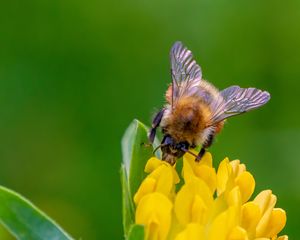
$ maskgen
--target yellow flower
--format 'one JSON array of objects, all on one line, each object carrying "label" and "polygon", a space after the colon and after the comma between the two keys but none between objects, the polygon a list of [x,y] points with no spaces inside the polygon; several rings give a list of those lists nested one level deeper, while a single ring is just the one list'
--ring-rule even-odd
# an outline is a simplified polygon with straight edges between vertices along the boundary
[{"label": "yellow flower", "polygon": [[[202,179],[207,185],[213,194],[214,190],[215,191],[217,184],[217,179],[216,172],[212,165],[212,157],[211,155],[208,151],[203,157],[200,162],[195,162],[195,157],[189,154],[184,155],[184,160],[183,164],[184,164],[182,171],[183,179],[184,177],[185,182],[187,182],[191,179],[196,177]],[[193,153],[197,155],[197,154],[194,150]]]},{"label": "yellow flower", "polygon": [[145,226],[145,240],[152,240],[264,240],[288,240],[287,236],[277,237],[278,233],[282,230],[286,222],[286,215],[283,209],[275,208],[276,196],[269,190],[262,191],[251,201],[249,201],[254,191],[255,181],[251,173],[246,170],[246,166],[238,160],[230,161],[227,157],[220,163],[217,172],[212,164],[212,157],[210,153],[206,153],[199,163],[189,154],[184,155],[183,160],[182,176],[184,183],[176,193],[175,186],[180,180],[175,168],[167,163],[155,158],[149,159],[145,168],[145,172],[149,173],[140,186],[134,197],[134,201],[136,205],[135,222]]},{"label": "yellow flower", "polygon": [[178,175],[175,169],[169,164],[154,157],[151,157],[148,161],[145,167],[145,172],[149,174],[144,180],[138,190],[134,197],[134,201],[137,205],[142,198],[142,197],[150,193],[159,192],[165,195],[170,198],[174,195],[175,186],[180,180]]}]

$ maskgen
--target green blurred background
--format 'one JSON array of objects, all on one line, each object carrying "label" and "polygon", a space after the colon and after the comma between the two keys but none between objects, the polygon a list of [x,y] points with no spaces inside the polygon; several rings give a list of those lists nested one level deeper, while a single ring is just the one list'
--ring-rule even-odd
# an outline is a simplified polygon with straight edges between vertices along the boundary
[{"label": "green blurred background", "polygon": [[[210,0],[176,1],[139,1],[135,0],[123,1],[34,0],[24,1],[12,0],[0,2],[0,184],[16,190],[28,198],[52,217],[77,239],[122,239],[121,204],[121,191],[119,181],[119,169],[121,160],[120,141],[125,128],[135,117],[149,125],[152,114],[164,103],[163,95],[170,81],[169,68],[169,49],[176,40],[181,40],[192,50],[202,68],[204,77],[221,89],[230,85],[253,86],[271,91],[272,100],[261,109],[230,120],[212,148],[216,164],[226,155],[232,159],[240,158],[256,178],[256,192],[269,188],[278,196],[278,206],[287,210],[288,220],[285,232],[294,240],[300,233],[299,223],[300,183],[299,171],[300,163],[300,114],[299,110],[300,94],[300,1],[238,1]],[[11,239],[2,228],[0,234],[2,240]]]}]

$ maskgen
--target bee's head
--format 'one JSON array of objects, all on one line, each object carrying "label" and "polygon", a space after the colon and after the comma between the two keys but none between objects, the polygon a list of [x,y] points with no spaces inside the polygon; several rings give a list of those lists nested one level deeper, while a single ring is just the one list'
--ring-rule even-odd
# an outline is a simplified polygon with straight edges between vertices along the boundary
[{"label": "bee's head", "polygon": [[168,162],[173,165],[176,161],[176,160],[184,155],[184,153],[188,151],[190,144],[187,142],[177,142],[169,135],[165,135],[162,141],[161,145],[162,155],[162,159]]}]

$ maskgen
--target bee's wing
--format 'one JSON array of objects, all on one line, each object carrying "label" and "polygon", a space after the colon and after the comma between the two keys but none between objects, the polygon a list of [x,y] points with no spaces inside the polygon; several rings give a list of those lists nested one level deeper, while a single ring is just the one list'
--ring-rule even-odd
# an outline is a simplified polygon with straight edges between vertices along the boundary
[{"label": "bee's wing", "polygon": [[263,91],[255,88],[241,88],[238,86],[232,86],[221,91],[219,99],[212,104],[212,114],[210,126],[230,117],[244,113],[257,108],[267,103],[270,99],[270,95],[267,91]]},{"label": "bee's wing", "polygon": [[179,98],[185,95],[191,95],[195,94],[198,90],[199,82],[201,81],[202,75],[201,69],[200,67],[193,58],[192,52],[185,47],[181,42],[176,42],[172,47],[170,53],[171,68],[172,82],[172,105],[174,105]]}]

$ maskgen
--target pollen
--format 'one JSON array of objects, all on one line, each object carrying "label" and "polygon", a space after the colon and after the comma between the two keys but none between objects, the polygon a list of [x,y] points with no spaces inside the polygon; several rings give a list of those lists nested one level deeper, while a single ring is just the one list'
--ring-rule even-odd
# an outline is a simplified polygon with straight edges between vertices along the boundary
[{"label": "pollen", "polygon": [[[286,235],[278,236],[286,223],[286,214],[283,209],[275,207],[277,198],[270,190],[265,190],[253,197],[255,186],[255,180],[253,176],[239,160],[230,161],[227,157],[221,162],[216,170],[213,166],[212,156],[208,151],[199,162],[195,162],[193,157],[188,153],[184,155],[180,178],[174,166],[155,158],[150,158],[145,166],[145,170],[148,174],[140,186],[134,197],[134,201],[136,205],[135,219],[136,223],[144,225],[145,229],[145,240],[256,240],[260,239],[271,240],[288,240]],[[181,188],[175,187],[182,180]]]}]

